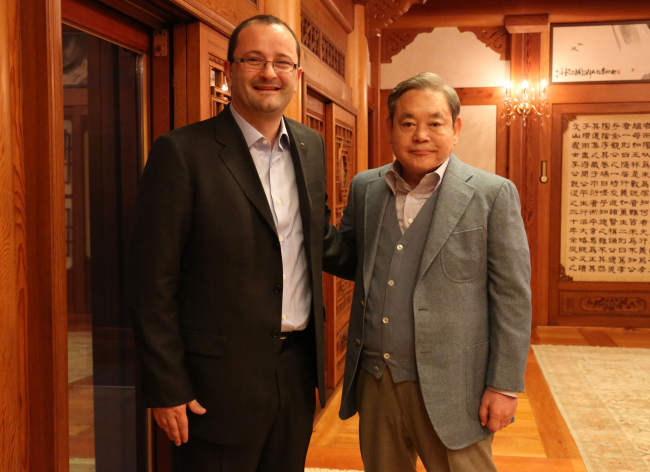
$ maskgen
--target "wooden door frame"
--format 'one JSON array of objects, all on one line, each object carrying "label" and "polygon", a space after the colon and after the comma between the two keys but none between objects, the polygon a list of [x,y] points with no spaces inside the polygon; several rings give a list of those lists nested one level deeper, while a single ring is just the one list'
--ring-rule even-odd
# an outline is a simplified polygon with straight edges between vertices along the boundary
[{"label": "wooden door frame", "polygon": [[[162,74],[168,84],[149,84],[149,62],[156,71],[169,67],[169,58],[153,61],[148,61],[149,39],[143,40],[143,27],[136,22],[98,3],[94,4],[77,0],[31,0],[27,2],[12,1],[20,24],[19,58],[23,66],[18,90],[22,92],[22,116],[16,119],[22,129],[24,184],[15,189],[15,200],[24,206],[24,240],[26,249],[17,262],[25,265],[18,273],[19,308],[24,314],[24,324],[19,330],[25,397],[21,422],[23,434],[20,470],[45,470],[55,472],[66,472],[69,466],[68,413],[67,339],[64,160],[64,118],[61,50],[62,52],[62,21],[118,44],[145,54],[144,65],[145,90],[162,92],[155,102],[156,111],[166,107],[167,113],[156,113],[153,126],[149,127],[152,104],[149,96],[145,93],[145,153],[148,148],[153,133],[162,134],[170,128],[169,74]],[[117,30],[111,27],[118,23],[126,27]],[[19,184],[23,176],[17,175]]]}]

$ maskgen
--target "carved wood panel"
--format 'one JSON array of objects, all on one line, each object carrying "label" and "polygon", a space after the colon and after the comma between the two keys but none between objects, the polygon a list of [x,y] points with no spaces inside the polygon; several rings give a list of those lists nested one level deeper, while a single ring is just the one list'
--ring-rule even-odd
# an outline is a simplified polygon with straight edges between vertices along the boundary
[{"label": "carved wood panel", "polygon": [[301,43],[309,50],[313,53],[325,64],[331,68],[342,77],[345,78],[345,54],[339,50],[335,45],[324,36],[318,26],[312,21],[311,21],[303,14],[301,17]]},{"label": "carved wood panel", "polygon": [[458,27],[459,32],[470,32],[474,33],[477,39],[485,44],[487,47],[500,54],[500,60],[510,60],[510,33],[502,26],[498,26],[496,27]]},{"label": "carved wood panel", "polygon": [[384,30],[384,31],[381,37],[381,63],[392,63],[392,58],[400,52],[407,46],[412,43],[419,34],[432,32],[434,28],[415,28],[411,29],[406,29]]}]

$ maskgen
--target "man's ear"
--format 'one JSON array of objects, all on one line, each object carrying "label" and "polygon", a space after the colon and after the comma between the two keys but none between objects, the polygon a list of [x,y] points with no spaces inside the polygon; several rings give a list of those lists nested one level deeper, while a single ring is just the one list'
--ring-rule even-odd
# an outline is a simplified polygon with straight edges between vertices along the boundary
[{"label": "man's ear", "polygon": [[386,116],[384,119],[384,123],[385,125],[389,143],[392,143],[393,125],[393,121],[390,116]]},{"label": "man's ear", "polygon": [[228,88],[230,91],[232,88],[232,81],[231,77],[232,65],[229,61],[224,61],[224,74]]},{"label": "man's ear", "polygon": [[454,124],[453,128],[454,136],[453,143],[455,146],[458,142],[460,133],[462,126],[462,120],[460,116],[458,116]]},{"label": "man's ear", "polygon": [[301,83],[300,81],[302,74],[303,70],[302,67],[298,67],[297,72],[296,84],[294,89],[294,93],[298,91],[300,87]]}]

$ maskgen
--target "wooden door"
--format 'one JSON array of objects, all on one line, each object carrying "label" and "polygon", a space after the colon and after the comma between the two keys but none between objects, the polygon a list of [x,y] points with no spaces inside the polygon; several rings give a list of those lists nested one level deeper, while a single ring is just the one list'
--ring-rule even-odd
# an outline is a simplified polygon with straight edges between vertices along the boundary
[{"label": "wooden door", "polygon": [[[338,227],[344,210],[347,204],[350,183],[356,172],[356,117],[334,103],[326,105],[326,142],[327,164],[327,189],[332,216],[331,222]],[[347,341],[347,335],[354,283],[324,273],[326,321],[326,387],[334,389],[343,378]]]}]

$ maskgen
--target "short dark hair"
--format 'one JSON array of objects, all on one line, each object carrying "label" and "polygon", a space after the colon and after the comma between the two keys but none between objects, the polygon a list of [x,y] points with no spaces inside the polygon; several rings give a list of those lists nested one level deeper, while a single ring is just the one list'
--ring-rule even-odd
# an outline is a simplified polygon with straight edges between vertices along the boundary
[{"label": "short dark hair", "polygon": [[300,65],[301,51],[300,43],[296,35],[289,25],[279,18],[272,15],[257,15],[246,20],[239,24],[232,33],[229,40],[227,56],[228,61],[232,63],[234,56],[234,52],[236,48],[239,35],[243,29],[254,24],[276,25],[280,25],[286,28],[292,35],[296,42],[296,49],[298,60],[298,66]]},{"label": "short dark hair", "polygon": [[392,123],[398,99],[406,92],[410,90],[430,90],[443,93],[446,99],[450,109],[452,117],[452,125],[455,124],[456,119],[459,115],[461,106],[459,98],[455,90],[450,86],[445,84],[437,74],[429,72],[424,72],[400,82],[390,93],[387,100],[388,104],[389,115]]}]

